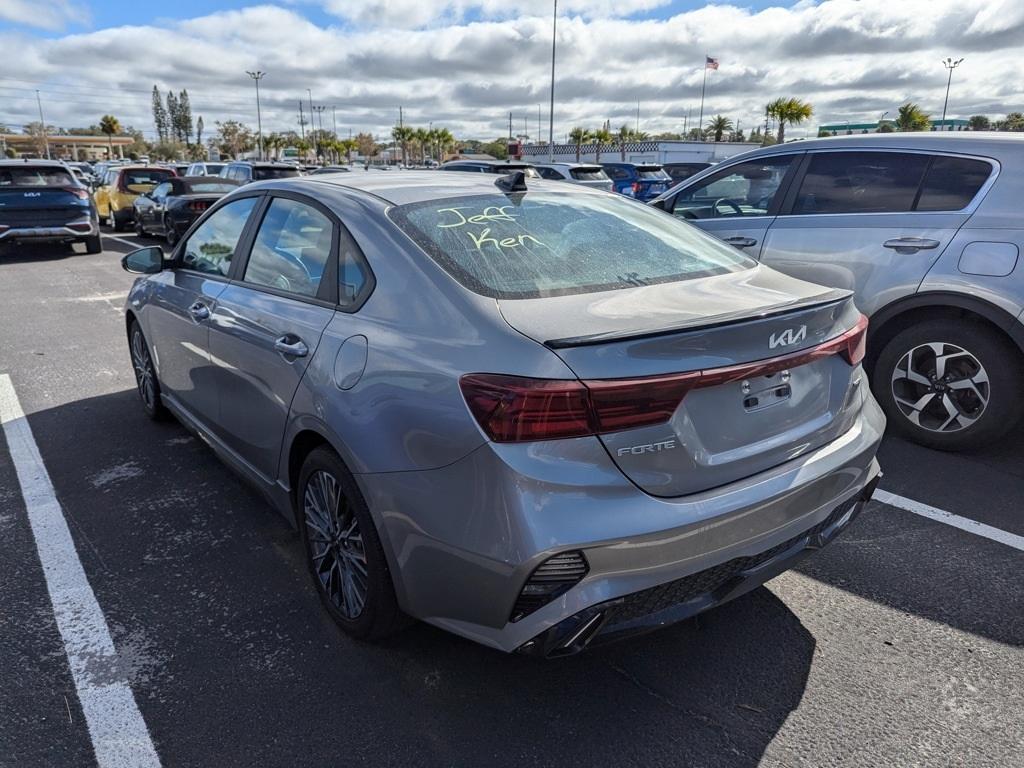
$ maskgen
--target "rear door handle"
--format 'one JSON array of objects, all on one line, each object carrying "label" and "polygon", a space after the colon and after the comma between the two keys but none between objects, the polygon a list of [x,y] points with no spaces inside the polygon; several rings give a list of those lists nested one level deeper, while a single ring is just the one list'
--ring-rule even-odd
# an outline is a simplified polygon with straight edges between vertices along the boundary
[{"label": "rear door handle", "polygon": [[753,238],[742,236],[734,236],[723,240],[725,242],[737,247],[742,248],[752,247],[756,245],[758,241]]},{"label": "rear door handle", "polygon": [[208,306],[199,301],[197,301],[189,307],[189,311],[194,320],[201,321],[208,319],[210,316],[210,310]]},{"label": "rear door handle", "polygon": [[305,357],[308,353],[308,348],[302,340],[293,335],[286,335],[277,339],[274,344],[275,350],[282,354],[294,357]]},{"label": "rear door handle", "polygon": [[888,240],[883,243],[883,247],[896,250],[899,253],[912,253],[922,250],[929,250],[939,247],[940,241],[932,239],[913,237],[902,237]]}]

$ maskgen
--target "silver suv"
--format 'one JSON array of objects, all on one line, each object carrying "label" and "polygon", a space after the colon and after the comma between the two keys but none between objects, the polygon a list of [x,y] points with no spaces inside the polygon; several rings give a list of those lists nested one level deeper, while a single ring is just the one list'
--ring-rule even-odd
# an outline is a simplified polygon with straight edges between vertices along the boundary
[{"label": "silver suv", "polygon": [[992,443],[1019,422],[1024,405],[1019,389],[1024,373],[1024,268],[1018,261],[1024,239],[1024,137],[993,133],[923,134],[868,135],[812,140],[756,150],[702,172],[655,199],[651,204],[691,222],[778,270],[810,281],[854,291],[858,307],[871,318],[867,362],[873,388],[893,428],[923,445],[948,450],[970,449]]}]

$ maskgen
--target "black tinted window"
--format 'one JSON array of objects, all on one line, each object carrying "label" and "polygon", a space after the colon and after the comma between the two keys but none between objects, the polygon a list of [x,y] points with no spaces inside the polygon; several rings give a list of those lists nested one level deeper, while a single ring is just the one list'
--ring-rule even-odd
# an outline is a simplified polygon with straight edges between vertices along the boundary
[{"label": "black tinted window", "polygon": [[972,159],[941,156],[936,156],[926,174],[916,210],[921,211],[955,211],[963,209],[970,203],[991,174],[993,168],[988,162]]},{"label": "black tinted window", "polygon": [[247,198],[230,202],[207,218],[189,238],[182,251],[182,261],[185,268],[216,275],[227,275],[230,268],[230,263],[247,220],[258,198]]},{"label": "black tinted window", "polygon": [[544,167],[540,167],[536,170],[543,178],[551,180],[559,180],[563,178],[558,172],[553,169]]},{"label": "black tinted window", "polygon": [[672,213],[684,219],[699,219],[740,216],[761,216],[766,215],[780,189],[783,180],[793,161],[794,155],[784,155],[739,163],[728,167],[683,190],[674,198]]},{"label": "black tinted window", "polygon": [[927,155],[889,152],[836,152],[814,154],[802,183],[794,205],[793,214],[875,213],[880,212],[907,212],[912,210],[929,159]]},{"label": "black tinted window", "polygon": [[294,168],[257,167],[253,169],[253,176],[255,180],[263,180],[295,177],[299,175],[299,171]]},{"label": "black tinted window", "polygon": [[608,176],[602,168],[575,168],[570,170],[570,174],[574,179],[584,181],[590,181],[609,180]]},{"label": "black tinted window", "polygon": [[628,171],[620,167],[614,166],[606,166],[605,171],[610,178],[614,180],[625,180],[630,178],[630,175]]},{"label": "black tinted window", "polygon": [[66,170],[52,166],[27,166],[8,167],[0,169],[0,186],[24,186],[33,187],[66,186],[74,185],[74,181]]}]

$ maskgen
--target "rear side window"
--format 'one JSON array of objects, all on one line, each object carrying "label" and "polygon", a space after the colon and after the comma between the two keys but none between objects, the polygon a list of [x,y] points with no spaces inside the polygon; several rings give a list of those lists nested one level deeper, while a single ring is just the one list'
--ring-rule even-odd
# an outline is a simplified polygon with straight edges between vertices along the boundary
[{"label": "rear side window", "polygon": [[987,162],[974,159],[943,156],[935,156],[922,184],[916,211],[958,211],[968,206],[992,173],[992,166]]},{"label": "rear side window", "polygon": [[182,263],[185,268],[209,274],[226,276],[243,230],[258,198],[244,198],[230,203],[219,209],[203,222],[199,227],[187,240],[182,251]]},{"label": "rear side window", "polygon": [[563,178],[559,172],[553,169],[545,167],[538,167],[537,171],[541,177],[551,180],[562,180]]},{"label": "rear side window", "polygon": [[243,278],[245,282],[270,287],[308,297],[316,297],[330,255],[334,229],[331,220],[317,209],[297,201],[284,198],[274,198],[267,210],[255,239]]},{"label": "rear side window", "polygon": [[21,187],[46,187],[73,186],[75,183],[68,171],[57,167],[45,167],[19,166],[0,169],[0,187],[16,186]]},{"label": "rear side window", "polygon": [[630,173],[624,168],[616,166],[606,166],[605,171],[610,178],[614,180],[628,180],[630,177]]},{"label": "rear side window", "polygon": [[602,168],[589,169],[591,168],[573,168],[569,171],[573,179],[583,181],[591,181],[608,180],[609,178]]},{"label": "rear side window", "polygon": [[751,268],[755,263],[737,251],[655,209],[619,197],[535,191],[514,200],[499,194],[444,199],[400,206],[388,212],[397,225],[459,282],[479,294],[500,299],[534,298],[611,290],[685,280]]},{"label": "rear side window", "polygon": [[813,154],[806,174],[801,184],[793,209],[793,214],[827,214],[909,212],[913,209],[918,191],[929,161],[928,155],[891,152],[837,152]]}]

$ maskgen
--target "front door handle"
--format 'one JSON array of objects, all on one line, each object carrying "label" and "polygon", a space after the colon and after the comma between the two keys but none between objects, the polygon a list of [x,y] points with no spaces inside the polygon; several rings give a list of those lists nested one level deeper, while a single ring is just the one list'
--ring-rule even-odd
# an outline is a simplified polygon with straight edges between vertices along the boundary
[{"label": "front door handle", "polygon": [[883,243],[883,247],[896,250],[899,253],[914,253],[920,250],[930,250],[939,247],[940,241],[932,239],[913,237],[902,237],[888,240]]},{"label": "front door handle", "polygon": [[295,357],[305,357],[308,353],[308,348],[302,340],[292,335],[286,335],[275,340],[274,347],[276,351],[284,355]]},{"label": "front door handle", "polygon": [[757,245],[757,240],[753,238],[742,236],[735,236],[733,237],[725,238],[724,242],[739,248],[745,248]]},{"label": "front door handle", "polygon": [[189,311],[194,320],[201,321],[208,319],[210,316],[210,310],[208,306],[199,301],[197,301],[189,307]]}]

